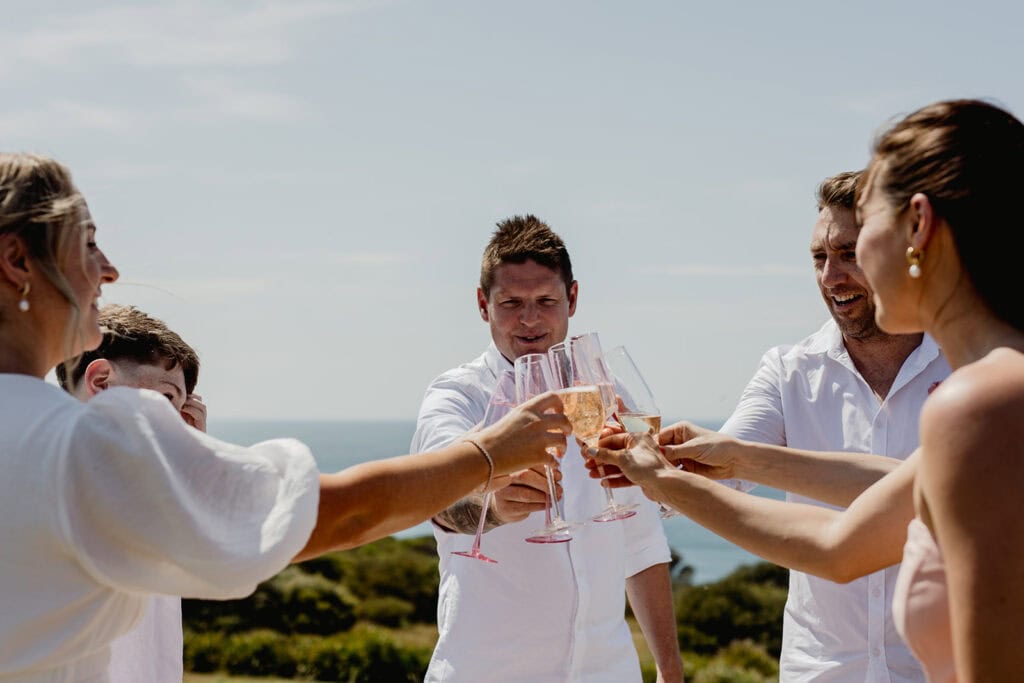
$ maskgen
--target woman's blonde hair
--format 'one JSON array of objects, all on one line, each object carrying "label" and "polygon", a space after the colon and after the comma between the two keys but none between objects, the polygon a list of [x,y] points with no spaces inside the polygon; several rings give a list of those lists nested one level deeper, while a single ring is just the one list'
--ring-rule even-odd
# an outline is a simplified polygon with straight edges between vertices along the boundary
[{"label": "woman's blonde hair", "polygon": [[[64,274],[67,259],[78,244],[78,232],[71,229],[80,219],[85,201],[73,184],[69,170],[58,162],[45,156],[23,153],[0,153],[0,235],[15,234],[21,239],[33,263],[67,300],[71,310],[65,343],[71,347],[80,313],[72,290]],[[0,320],[6,315],[7,311],[0,311]]]}]

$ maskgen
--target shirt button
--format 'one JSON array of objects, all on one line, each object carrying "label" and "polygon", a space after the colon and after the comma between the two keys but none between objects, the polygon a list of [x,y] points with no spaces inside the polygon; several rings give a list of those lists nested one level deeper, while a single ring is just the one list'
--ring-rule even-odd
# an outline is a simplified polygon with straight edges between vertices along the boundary
[{"label": "shirt button", "polygon": [[873,647],[871,651],[872,656],[876,658],[880,656],[880,649],[877,647]]},{"label": "shirt button", "polygon": [[872,590],[872,595],[877,598],[881,596],[881,592],[880,588],[877,587]]}]

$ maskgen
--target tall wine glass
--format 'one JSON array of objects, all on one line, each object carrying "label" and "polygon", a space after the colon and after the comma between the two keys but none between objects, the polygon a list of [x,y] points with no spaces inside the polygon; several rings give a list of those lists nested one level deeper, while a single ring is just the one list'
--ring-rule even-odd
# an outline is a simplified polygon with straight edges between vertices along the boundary
[{"label": "tall wine glass", "polygon": [[[572,366],[574,384],[578,386],[596,385],[600,395],[603,411],[603,420],[613,419],[618,406],[612,382],[600,348],[600,342],[595,332],[571,338],[569,348]],[[624,505],[617,502],[611,488],[604,487],[607,504],[605,508],[591,519],[597,522],[605,522],[625,519],[636,515],[636,505]],[[596,435],[586,437],[576,434],[589,447],[596,446],[600,434],[599,430]],[[598,465],[599,473],[604,476],[603,466]],[[565,414],[569,415],[568,406]],[[567,400],[563,396],[563,404]]]},{"label": "tall wine glass", "polygon": [[[501,373],[495,390],[492,395],[485,411],[482,426],[487,427],[504,417],[511,409],[517,405],[515,398],[515,375],[511,370],[506,370]],[[452,551],[452,554],[471,558],[491,563],[498,561],[483,554],[481,550],[481,543],[488,510],[494,493],[487,491],[484,496],[481,506],[480,516],[471,550],[465,551]]]},{"label": "tall wine glass", "polygon": [[[514,363],[516,398],[520,403],[555,388],[547,355],[539,354],[526,354],[517,358]],[[546,498],[545,517],[546,525],[525,540],[532,543],[561,543],[571,540],[572,536],[569,532],[570,525],[565,522],[555,504],[557,491],[553,470],[546,464],[544,468],[547,481],[548,494]]]},{"label": "tall wine glass", "polygon": [[[655,402],[653,394],[625,346],[618,346],[604,353],[605,361],[610,372],[619,402],[619,410],[616,416],[624,428],[629,432],[651,434],[656,440],[661,427],[661,412]],[[676,516],[680,513],[659,503],[660,516],[664,519]]]}]

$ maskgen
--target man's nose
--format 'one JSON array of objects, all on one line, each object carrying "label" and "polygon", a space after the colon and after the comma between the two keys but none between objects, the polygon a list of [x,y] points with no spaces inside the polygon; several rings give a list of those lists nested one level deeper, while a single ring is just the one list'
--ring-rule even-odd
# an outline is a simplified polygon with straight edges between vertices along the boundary
[{"label": "man's nose", "polygon": [[520,322],[527,324],[535,324],[539,319],[539,307],[535,304],[525,304],[521,310],[520,317]]},{"label": "man's nose", "polygon": [[843,265],[831,259],[826,259],[822,275],[822,281],[826,286],[830,286],[838,284],[844,281],[847,277],[847,270]]}]

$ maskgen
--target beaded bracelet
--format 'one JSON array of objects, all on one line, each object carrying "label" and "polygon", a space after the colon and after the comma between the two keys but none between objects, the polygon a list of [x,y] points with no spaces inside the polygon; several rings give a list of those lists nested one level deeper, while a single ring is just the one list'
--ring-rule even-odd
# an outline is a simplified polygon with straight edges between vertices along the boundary
[{"label": "beaded bracelet", "polygon": [[467,438],[464,441],[471,444],[481,453],[488,463],[489,469],[487,480],[483,490],[486,491],[491,484],[495,468],[493,459],[489,452],[475,440]]}]

